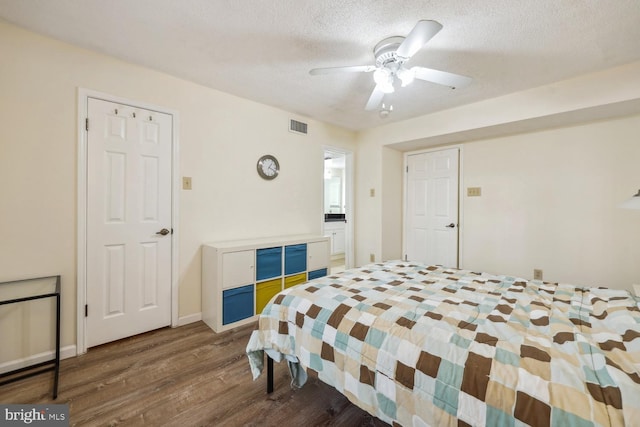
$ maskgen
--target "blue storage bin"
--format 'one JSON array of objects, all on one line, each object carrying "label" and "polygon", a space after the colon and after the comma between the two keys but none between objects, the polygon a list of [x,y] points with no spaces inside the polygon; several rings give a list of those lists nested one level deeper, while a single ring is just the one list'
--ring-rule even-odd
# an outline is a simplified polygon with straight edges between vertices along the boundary
[{"label": "blue storage bin", "polygon": [[224,290],[223,293],[223,325],[224,325],[254,316],[254,285],[248,285],[242,287]]},{"label": "blue storage bin", "polygon": [[325,268],[321,269],[320,269],[308,272],[308,280],[311,280],[316,278],[323,277],[327,275],[327,269]]},{"label": "blue storage bin", "polygon": [[280,276],[282,273],[282,247],[269,248],[257,249],[256,254],[256,262],[257,266],[256,275],[256,279],[259,281]]},{"label": "blue storage bin", "polygon": [[307,254],[307,244],[299,244],[297,245],[290,245],[285,247],[285,275],[295,274],[306,270]]}]

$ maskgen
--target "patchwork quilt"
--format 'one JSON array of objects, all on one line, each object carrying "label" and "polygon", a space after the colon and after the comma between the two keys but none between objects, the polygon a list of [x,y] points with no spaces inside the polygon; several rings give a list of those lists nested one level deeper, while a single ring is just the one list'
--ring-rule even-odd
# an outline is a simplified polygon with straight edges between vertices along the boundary
[{"label": "patchwork quilt", "polygon": [[356,405],[389,424],[407,426],[521,426],[609,426],[640,425],[640,303],[628,291],[574,286],[394,261],[364,267],[317,279],[281,292],[265,308],[259,319],[259,328],[252,333],[247,350],[254,378],[260,375],[264,351],[276,358],[286,357],[290,360],[295,382],[303,383],[305,370],[314,370],[320,379],[338,390]]}]

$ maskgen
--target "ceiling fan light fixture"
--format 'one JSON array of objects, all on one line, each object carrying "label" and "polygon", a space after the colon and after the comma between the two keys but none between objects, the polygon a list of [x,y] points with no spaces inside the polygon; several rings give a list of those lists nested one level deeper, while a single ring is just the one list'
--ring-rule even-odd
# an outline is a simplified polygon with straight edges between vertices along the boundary
[{"label": "ceiling fan light fixture", "polygon": [[383,85],[388,83],[391,76],[391,74],[389,70],[385,68],[377,68],[373,74],[373,78],[376,84]]},{"label": "ceiling fan light fixture", "polygon": [[[471,83],[472,79],[463,75],[417,66],[408,68],[404,65],[430,40],[442,29],[442,25],[436,21],[428,20],[420,20],[406,37],[398,36],[388,37],[376,44],[373,50],[376,65],[362,65],[324,68],[318,68],[310,70],[310,74],[315,75],[342,72],[373,72],[373,78],[376,84],[365,106],[365,111],[374,111],[378,109],[386,94],[394,93],[396,85],[405,87],[411,84],[415,79],[422,80],[454,88],[462,87]],[[381,114],[385,115],[389,114],[391,110],[383,109]]]},{"label": "ceiling fan light fixture", "polygon": [[378,68],[373,75],[374,80],[379,90],[386,94],[395,92],[393,87],[394,79],[393,73],[389,69],[385,68]]},{"label": "ceiling fan light fixture", "polygon": [[398,70],[397,75],[399,79],[400,79],[402,83],[402,87],[405,87],[409,85],[413,82],[415,78],[415,74],[413,70],[407,69],[403,67]]}]

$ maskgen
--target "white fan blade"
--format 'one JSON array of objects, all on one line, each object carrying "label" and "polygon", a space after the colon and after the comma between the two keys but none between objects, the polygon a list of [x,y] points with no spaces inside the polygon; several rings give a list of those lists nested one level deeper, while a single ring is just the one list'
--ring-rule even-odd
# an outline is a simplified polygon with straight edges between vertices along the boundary
[{"label": "white fan blade", "polygon": [[365,110],[369,111],[377,109],[382,101],[385,94],[378,85],[376,85],[366,105]]},{"label": "white fan blade", "polygon": [[412,67],[411,69],[415,74],[415,78],[455,88],[463,87],[471,83],[472,79],[470,77],[423,67]]},{"label": "white fan blade", "polygon": [[314,75],[329,74],[333,73],[352,72],[370,72],[375,70],[377,66],[371,65],[365,65],[363,66],[349,66],[339,67],[319,68],[313,69],[309,71],[309,74]]},{"label": "white fan blade", "polygon": [[428,20],[420,20],[397,49],[397,56],[405,59],[406,60],[410,58],[419,50],[434,36],[442,29],[442,25],[436,21]]}]

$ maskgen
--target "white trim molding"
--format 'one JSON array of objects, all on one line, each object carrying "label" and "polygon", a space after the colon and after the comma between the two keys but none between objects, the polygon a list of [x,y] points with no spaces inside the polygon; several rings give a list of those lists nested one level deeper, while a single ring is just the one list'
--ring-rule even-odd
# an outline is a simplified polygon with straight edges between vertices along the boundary
[{"label": "white trim molding", "polygon": [[202,314],[203,313],[200,312],[196,313],[180,317],[179,317],[177,326],[183,326],[188,324],[197,322],[202,320]]},{"label": "white trim molding", "polygon": [[[27,367],[36,364],[51,361],[55,358],[55,351],[48,351],[22,358],[0,363],[0,374]],[[60,349],[60,360],[77,356],[76,345],[69,345]]]}]

